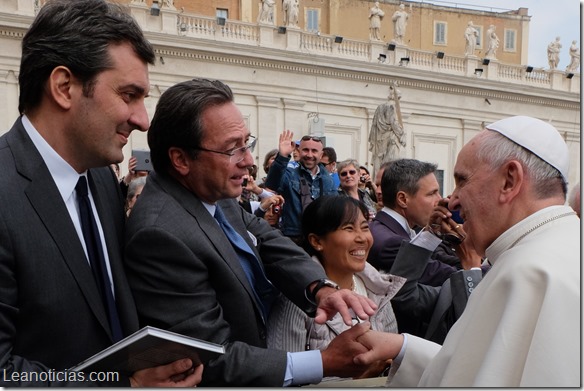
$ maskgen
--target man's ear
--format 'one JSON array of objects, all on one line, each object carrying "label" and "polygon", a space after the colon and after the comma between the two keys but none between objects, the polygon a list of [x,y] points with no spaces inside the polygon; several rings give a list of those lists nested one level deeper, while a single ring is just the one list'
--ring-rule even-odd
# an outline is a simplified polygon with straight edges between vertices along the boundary
[{"label": "man's ear", "polygon": [[49,77],[47,83],[47,93],[55,103],[64,110],[70,109],[72,103],[75,98],[75,88],[82,88],[82,85],[77,81],[70,70],[67,67],[59,66],[54,68]]},{"label": "man's ear", "polygon": [[396,205],[399,207],[404,209],[407,208],[407,194],[403,191],[399,191],[396,196]]},{"label": "man's ear", "polygon": [[175,147],[170,147],[168,153],[171,165],[181,176],[186,176],[190,171],[191,167],[191,159],[187,155],[185,151],[181,148]]},{"label": "man's ear", "polygon": [[500,202],[507,203],[512,200],[518,195],[525,183],[525,173],[520,162],[516,160],[511,160],[501,166],[501,170],[503,181],[500,190]]}]

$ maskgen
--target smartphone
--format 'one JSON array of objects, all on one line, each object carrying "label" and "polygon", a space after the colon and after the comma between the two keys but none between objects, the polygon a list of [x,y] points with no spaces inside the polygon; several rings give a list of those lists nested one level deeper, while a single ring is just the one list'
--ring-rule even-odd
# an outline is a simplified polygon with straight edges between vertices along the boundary
[{"label": "smartphone", "polygon": [[145,149],[133,149],[132,152],[132,156],[135,156],[137,159],[137,163],[135,171],[153,171],[153,168],[150,157],[150,151]]}]

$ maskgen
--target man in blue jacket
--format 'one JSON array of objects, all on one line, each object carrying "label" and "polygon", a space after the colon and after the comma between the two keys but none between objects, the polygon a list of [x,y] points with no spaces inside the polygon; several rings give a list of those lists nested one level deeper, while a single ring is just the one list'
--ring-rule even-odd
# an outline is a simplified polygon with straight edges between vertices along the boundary
[{"label": "man in blue jacket", "polygon": [[301,138],[299,148],[300,157],[299,161],[300,165],[295,168],[288,168],[287,164],[294,147],[293,132],[286,130],[279,136],[279,152],[271,167],[266,180],[266,187],[274,190],[283,196],[285,201],[282,211],[282,220],[281,229],[283,234],[299,244],[302,236],[301,227],[301,216],[304,209],[309,203],[324,194],[336,194],[337,192],[331,177],[324,167],[320,162],[323,148],[322,140],[318,137],[306,135]]}]

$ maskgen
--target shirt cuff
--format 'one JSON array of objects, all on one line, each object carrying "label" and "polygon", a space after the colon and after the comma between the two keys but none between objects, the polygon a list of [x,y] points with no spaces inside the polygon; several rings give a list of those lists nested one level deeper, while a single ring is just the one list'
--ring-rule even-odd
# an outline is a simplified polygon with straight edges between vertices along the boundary
[{"label": "shirt cuff", "polygon": [[310,384],[315,384],[322,381],[323,373],[321,353],[320,350],[309,350],[311,351],[295,352],[287,352],[287,364],[284,382],[283,386]]},{"label": "shirt cuff", "polygon": [[259,199],[262,199],[275,195],[275,193],[268,191],[264,189],[262,189],[262,191],[258,196]]},{"label": "shirt cuff", "polygon": [[408,339],[407,334],[402,334],[404,338],[402,346],[397,356],[393,359],[390,370],[389,377],[393,377],[399,368],[400,365],[403,360],[407,346]]},{"label": "shirt cuff", "polygon": [[430,232],[422,230],[409,242],[412,244],[424,248],[430,251],[434,251],[440,244],[443,241],[435,235]]}]

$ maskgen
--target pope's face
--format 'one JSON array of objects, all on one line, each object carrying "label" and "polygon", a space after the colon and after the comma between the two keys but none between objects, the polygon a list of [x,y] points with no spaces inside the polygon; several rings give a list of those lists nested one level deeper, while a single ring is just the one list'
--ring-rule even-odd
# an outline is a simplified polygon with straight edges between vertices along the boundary
[{"label": "pope's face", "polygon": [[484,251],[496,238],[502,232],[500,226],[503,219],[500,215],[500,209],[497,203],[497,192],[500,176],[498,172],[476,158],[479,144],[484,133],[478,135],[463,147],[458,156],[454,169],[454,176],[456,187],[450,198],[449,210],[460,210],[460,216],[464,221],[464,228],[468,235],[471,236],[477,253],[484,256]]}]

